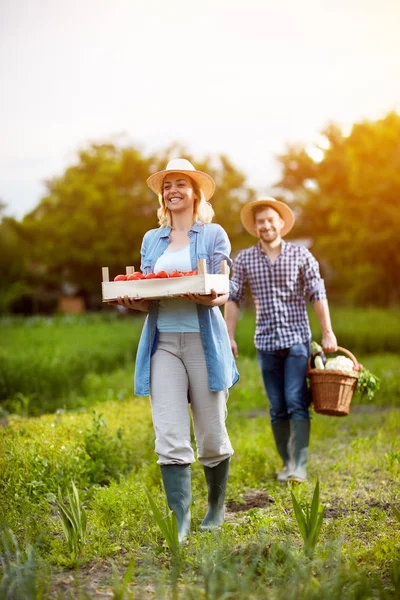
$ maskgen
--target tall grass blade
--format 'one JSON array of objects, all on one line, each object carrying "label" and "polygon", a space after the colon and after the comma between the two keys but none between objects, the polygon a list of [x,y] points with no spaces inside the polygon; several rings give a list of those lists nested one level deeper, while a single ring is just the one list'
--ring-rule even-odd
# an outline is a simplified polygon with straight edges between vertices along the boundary
[{"label": "tall grass blade", "polygon": [[310,523],[311,529],[314,529],[317,522],[318,517],[319,505],[319,480],[317,480],[314,491],[313,496],[311,507],[310,519]]},{"label": "tall grass blade", "polygon": [[299,529],[301,535],[305,543],[306,542],[308,533],[307,530],[307,524],[305,515],[298,502],[292,490],[291,491],[292,503],[296,519]]},{"label": "tall grass blade", "polygon": [[178,538],[178,530],[176,518],[174,513],[164,516],[155,502],[145,485],[144,489],[157,524],[171,552],[176,559],[180,554],[180,546]]},{"label": "tall grass blade", "polygon": [[125,600],[127,597],[128,585],[132,582],[135,563],[132,558],[129,563],[121,580],[120,576],[117,569],[116,565],[112,562],[112,569],[113,573],[112,582],[112,591],[114,600]]}]

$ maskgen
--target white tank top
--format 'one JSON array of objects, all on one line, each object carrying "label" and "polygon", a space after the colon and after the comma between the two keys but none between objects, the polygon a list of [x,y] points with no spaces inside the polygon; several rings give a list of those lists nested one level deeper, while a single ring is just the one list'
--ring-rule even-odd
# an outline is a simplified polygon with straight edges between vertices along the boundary
[{"label": "white tank top", "polygon": [[[157,327],[160,332],[200,332],[196,303],[186,298],[173,298],[159,300]],[[180,250],[173,252],[166,250],[158,259],[155,264],[154,271],[156,273],[163,270],[170,274],[173,271],[191,271],[190,248],[190,244]]]}]

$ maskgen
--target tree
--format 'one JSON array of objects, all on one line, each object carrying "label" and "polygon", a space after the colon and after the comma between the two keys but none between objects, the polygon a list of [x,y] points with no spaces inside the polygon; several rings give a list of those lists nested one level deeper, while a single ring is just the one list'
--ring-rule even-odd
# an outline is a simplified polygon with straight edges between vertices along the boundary
[{"label": "tree", "polygon": [[294,234],[313,238],[313,250],[319,259],[331,269],[331,284],[342,297],[355,302],[387,305],[400,302],[400,249],[398,234],[400,226],[400,115],[391,112],[384,119],[373,122],[365,121],[354,125],[349,135],[345,136],[338,127],[331,125],[322,134],[326,143],[311,149],[307,146],[289,147],[286,153],[278,157],[283,169],[282,180],[277,184],[289,197],[298,217]]},{"label": "tree", "polygon": [[22,224],[24,234],[31,244],[31,265],[42,265],[42,283],[44,287],[60,290],[63,284],[68,283],[85,296],[93,299],[92,305],[99,303],[101,266],[109,266],[111,277],[124,271],[125,265],[134,265],[137,270],[140,266],[140,248],[142,237],[147,230],[158,226],[157,217],[158,199],[147,187],[146,180],[152,172],[163,169],[170,158],[178,155],[190,159],[199,169],[203,169],[216,178],[217,190],[212,202],[216,212],[216,221],[231,231],[237,244],[243,234],[238,213],[243,202],[255,193],[245,187],[245,177],[223,156],[217,162],[207,158],[200,162],[193,159],[182,147],[175,145],[156,155],[144,156],[137,148],[131,147],[120,148],[113,144],[93,144],[78,153],[78,163],[68,168],[62,176],[47,182],[48,193],[33,211],[24,218]]},{"label": "tree", "polygon": [[3,212],[6,206],[0,201],[0,254],[1,258],[0,269],[0,314],[8,313],[24,296],[31,294],[32,289],[29,281],[28,272],[26,264],[26,255],[24,249],[24,240],[21,231],[20,225],[15,219],[3,216]]}]

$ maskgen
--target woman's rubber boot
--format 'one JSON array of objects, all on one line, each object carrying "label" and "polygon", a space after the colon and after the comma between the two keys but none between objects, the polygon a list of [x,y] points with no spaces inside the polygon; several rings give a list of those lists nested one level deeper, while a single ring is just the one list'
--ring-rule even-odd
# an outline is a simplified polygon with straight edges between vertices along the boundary
[{"label": "woman's rubber boot", "polygon": [[290,423],[289,419],[283,419],[272,423],[271,424],[276,446],[284,465],[283,469],[277,472],[277,480],[280,482],[286,482],[289,474],[294,467],[291,456],[291,436]]},{"label": "woman's rubber boot", "polygon": [[227,458],[213,468],[203,466],[208,488],[208,510],[199,528],[201,531],[213,529],[223,524],[225,511],[225,499],[230,463],[230,458]]},{"label": "woman's rubber boot", "polygon": [[294,469],[289,474],[287,480],[289,481],[304,482],[307,478],[307,473],[306,469],[308,454],[308,450],[310,434],[310,421],[303,419],[301,420],[290,420],[291,433],[293,440],[293,449]]},{"label": "woman's rubber boot", "polygon": [[161,470],[163,482],[169,508],[173,511],[176,517],[178,528],[178,537],[180,544],[184,541],[190,532],[191,512],[190,514],[191,494],[191,475],[190,464],[172,464],[170,465],[161,465]]}]

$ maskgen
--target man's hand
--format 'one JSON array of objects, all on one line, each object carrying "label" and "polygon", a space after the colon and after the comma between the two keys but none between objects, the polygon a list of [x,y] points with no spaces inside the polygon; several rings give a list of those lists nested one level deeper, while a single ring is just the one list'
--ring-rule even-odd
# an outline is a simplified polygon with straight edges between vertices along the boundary
[{"label": "man's hand", "polygon": [[337,350],[337,342],[336,337],[333,332],[327,332],[322,335],[322,339],[321,344],[323,351],[327,353],[334,352]]},{"label": "man's hand", "polygon": [[233,354],[235,358],[238,358],[238,347],[236,342],[235,339],[231,338],[230,339],[230,343]]}]

